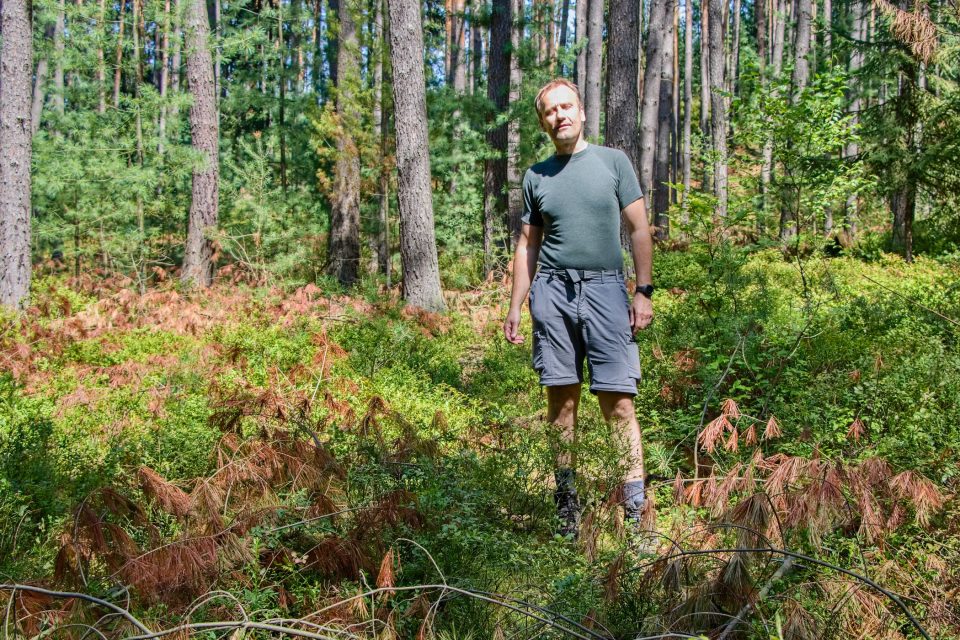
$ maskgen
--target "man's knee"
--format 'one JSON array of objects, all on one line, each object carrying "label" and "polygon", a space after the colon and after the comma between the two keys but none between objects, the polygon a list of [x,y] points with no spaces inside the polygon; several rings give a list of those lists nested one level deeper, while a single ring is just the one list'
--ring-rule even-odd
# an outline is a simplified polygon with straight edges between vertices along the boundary
[{"label": "man's knee", "polygon": [[565,414],[571,414],[576,412],[579,402],[581,389],[579,384],[567,385],[547,387],[548,403],[548,409],[551,417],[555,418]]},{"label": "man's knee", "polygon": [[635,417],[634,397],[630,394],[609,392],[600,392],[598,395],[598,400],[605,414],[606,419],[619,421],[628,420]]}]

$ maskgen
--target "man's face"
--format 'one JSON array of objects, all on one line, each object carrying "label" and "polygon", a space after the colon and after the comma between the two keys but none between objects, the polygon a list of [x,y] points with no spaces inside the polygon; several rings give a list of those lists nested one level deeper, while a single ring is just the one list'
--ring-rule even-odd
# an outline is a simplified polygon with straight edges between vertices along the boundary
[{"label": "man's face", "polygon": [[575,141],[580,137],[585,116],[575,93],[572,89],[561,85],[552,89],[543,95],[542,110],[540,115],[541,125],[554,143],[560,142],[564,143]]}]

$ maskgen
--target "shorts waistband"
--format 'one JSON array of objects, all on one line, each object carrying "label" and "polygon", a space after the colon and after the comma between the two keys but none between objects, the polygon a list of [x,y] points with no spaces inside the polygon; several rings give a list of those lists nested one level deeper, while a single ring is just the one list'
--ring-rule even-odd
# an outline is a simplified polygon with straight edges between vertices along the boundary
[{"label": "shorts waistband", "polygon": [[574,269],[541,269],[540,272],[552,277],[556,277],[574,283],[592,280],[617,280],[622,279],[624,274],[622,270],[596,270]]}]

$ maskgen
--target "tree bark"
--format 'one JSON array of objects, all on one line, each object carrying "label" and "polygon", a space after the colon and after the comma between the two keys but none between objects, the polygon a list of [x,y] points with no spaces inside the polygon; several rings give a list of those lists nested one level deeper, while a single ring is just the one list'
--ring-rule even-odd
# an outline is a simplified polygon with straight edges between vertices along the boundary
[{"label": "tree bark", "polygon": [[[507,218],[507,123],[487,129],[486,141],[496,156],[485,159],[484,168],[484,198],[483,243],[485,273],[493,269],[495,250],[495,238],[497,222]],[[489,119],[489,124],[507,110],[509,104],[512,61],[511,30],[512,18],[512,0],[493,0],[490,22],[490,40],[487,75],[487,97],[494,107]]]},{"label": "tree bark", "polygon": [[64,91],[65,87],[64,80],[64,42],[65,20],[65,0],[59,0],[57,15],[54,32],[54,57],[55,61],[53,102],[54,108],[59,115],[64,115],[65,101]]},{"label": "tree bark", "polygon": [[471,42],[472,89],[473,93],[477,93],[480,88],[483,75],[483,21],[482,16],[484,4],[482,0],[473,0],[471,11],[471,21],[470,28],[472,44]]},{"label": "tree bark", "polygon": [[465,28],[465,0],[452,0],[451,5],[452,15],[451,13],[450,73],[448,81],[453,88],[455,93],[462,94],[466,91]]},{"label": "tree bark", "polygon": [[218,127],[213,62],[208,42],[209,26],[205,0],[190,0],[186,24],[187,61],[186,66],[188,88],[194,99],[190,109],[190,122],[192,145],[203,160],[203,166],[194,168],[192,180],[192,198],[189,215],[187,240],[185,249],[182,279],[187,286],[198,287],[207,287],[212,283],[214,244],[208,233],[218,225]]},{"label": "tree bark", "polygon": [[113,94],[113,102],[114,108],[119,108],[122,76],[123,45],[124,27],[124,17],[126,0],[119,0],[117,42],[115,56],[115,64]]},{"label": "tree bark", "polygon": [[[334,87],[338,86],[338,71],[337,66],[339,42],[338,41],[338,28],[337,24],[339,19],[340,5],[340,0],[327,0],[327,39],[326,54],[329,70],[328,87]],[[327,93],[329,96],[329,89]]]},{"label": "tree bark", "polygon": [[654,222],[657,238],[662,240],[669,238],[670,176],[673,162],[673,155],[671,151],[671,134],[674,126],[673,111],[674,64],[673,52],[674,30],[674,13],[673,0],[669,4],[666,18],[667,28],[662,54],[661,71],[659,82],[659,98],[657,114],[656,153],[653,178],[653,202]]},{"label": "tree bark", "polygon": [[[46,83],[49,66],[49,59],[44,55],[37,63],[32,95],[31,121],[32,132],[35,136],[40,127],[43,107],[45,100]],[[45,39],[49,40],[53,40],[56,26],[49,23],[45,29]]]},{"label": "tree bark", "polygon": [[4,0],[0,6],[0,31],[2,38],[0,45],[0,304],[16,310],[25,306],[29,292],[31,276],[31,143],[32,132],[31,115],[32,32],[29,0]]},{"label": "tree bark", "polygon": [[[861,84],[862,80],[858,77],[859,71],[863,64],[863,55],[862,44],[866,39],[866,8],[862,0],[854,0],[851,7],[853,23],[852,29],[853,47],[850,57],[849,66],[850,84],[848,88],[848,98],[850,102],[848,111],[851,115],[853,125],[859,124],[861,105]],[[857,236],[858,197],[855,193],[848,196],[845,203],[845,224],[848,237],[851,241]],[[859,154],[859,145],[855,140],[846,144],[844,148],[844,156],[848,161],[856,158]]]},{"label": "tree bark", "polygon": [[[770,66],[769,73],[763,76],[763,82],[768,87],[779,80],[782,69],[784,42],[784,29],[785,17],[780,0],[771,0],[771,21],[770,30],[772,34],[772,40],[770,48]],[[773,148],[774,142],[772,133],[768,132],[765,140],[762,154],[761,179],[761,214],[758,228],[762,229],[765,223],[765,216],[771,209],[771,186],[773,179]],[[776,98],[776,90],[770,93],[772,98]]]},{"label": "tree bark", "polygon": [[585,39],[587,35],[588,8],[589,0],[574,0],[575,4],[575,42],[580,48],[577,54],[575,65],[575,72],[576,84],[580,89],[581,95],[585,96],[587,71],[587,49],[585,45]]},{"label": "tree bark", "polygon": [[604,137],[606,145],[624,151],[635,168],[639,166],[640,157],[637,132],[638,94],[635,80],[639,63],[637,52],[640,34],[639,25],[640,0],[610,0],[608,23],[606,116]]},{"label": "tree bark", "polygon": [[102,36],[106,34],[105,16],[106,6],[106,0],[99,0],[99,18],[97,24],[97,28],[101,36],[97,38],[97,61],[96,74],[98,90],[98,113],[105,113],[106,109],[106,70],[104,50],[101,41]]},{"label": "tree bark", "polygon": [[166,106],[167,89],[169,81],[170,12],[170,0],[164,0],[164,6],[161,48],[161,64],[159,78],[160,111],[158,118],[158,155],[163,156],[165,147],[167,104]]},{"label": "tree bark", "polygon": [[331,207],[327,273],[336,278],[341,285],[348,287],[353,285],[359,277],[360,247],[360,159],[353,133],[358,128],[360,116],[353,91],[360,86],[359,45],[351,0],[341,0],[339,18],[338,78],[336,105],[339,124],[337,136],[337,157],[334,169],[334,189],[331,201]]},{"label": "tree bark", "polygon": [[731,98],[737,95],[738,89],[739,56],[740,42],[741,16],[741,0],[734,0],[733,6],[732,35],[732,42],[730,55],[729,57],[730,63],[728,71],[728,84],[727,82],[729,96],[727,100],[728,108]]},{"label": "tree bark", "polygon": [[684,14],[685,18],[684,33],[684,101],[683,124],[683,174],[684,196],[682,219],[683,224],[689,223],[689,211],[687,199],[691,185],[691,167],[692,157],[691,142],[692,116],[692,99],[693,48],[692,29],[693,14],[692,9],[692,0],[684,0]]},{"label": "tree bark", "polygon": [[[659,187],[654,182],[654,165],[656,158],[656,151],[662,78],[665,71],[664,66],[668,64],[672,65],[668,51],[672,46],[670,35],[673,17],[672,10],[673,0],[651,0],[651,4],[646,46],[646,67],[644,75],[640,122],[640,183],[645,195],[656,197],[654,191]],[[671,66],[668,76],[673,75]]]},{"label": "tree bark", "polygon": [[427,117],[423,58],[424,52],[419,1],[413,0],[389,0],[391,59],[393,71],[393,89],[396,118],[396,144],[398,172],[398,197],[400,212],[401,258],[403,269],[403,297],[410,305],[438,312],[446,307],[442,296],[434,229],[427,123]]},{"label": "tree bark", "polygon": [[602,69],[603,54],[602,49],[603,16],[604,4],[603,0],[589,0],[588,6],[586,79],[585,104],[586,120],[584,130],[585,137],[595,141],[600,135],[600,124]]},{"label": "tree bark", "polygon": [[722,25],[723,0],[709,0],[709,20],[711,25],[709,37],[710,53],[711,123],[714,158],[713,174],[714,182],[714,193],[716,200],[715,216],[719,219],[725,218],[727,211],[727,140],[726,100],[723,94],[724,85],[724,34],[720,28],[713,28],[714,24],[718,27]]},{"label": "tree bark", "polygon": [[893,216],[893,229],[892,240],[893,250],[901,255],[907,263],[913,262],[912,245],[912,226],[914,221],[916,205],[916,183],[911,172],[908,172],[905,183],[890,195],[890,206]]},{"label": "tree bark", "polygon": [[[521,220],[523,204],[522,195],[521,173],[518,164],[520,152],[520,120],[516,118],[509,121],[507,131],[507,164],[508,214],[507,227],[509,235],[505,244],[511,249],[515,246],[520,234],[522,224]],[[511,49],[516,52],[520,50],[524,29],[524,0],[511,0],[512,8]],[[519,62],[519,56],[513,54],[510,58],[510,67],[509,104],[517,103],[520,99],[521,92],[522,74]]]},{"label": "tree bark", "polygon": [[[700,42],[700,126],[703,149],[706,150],[710,132],[710,50],[709,39],[710,29],[709,0],[700,0],[701,27]],[[706,154],[702,154],[703,158],[703,175],[701,189],[706,190],[712,188],[710,181],[710,171],[709,164],[706,159]]]},{"label": "tree bark", "polygon": [[[791,104],[796,104],[801,94],[808,84],[810,75],[810,65],[808,57],[810,50],[811,24],[811,0],[797,0],[797,17],[794,42],[794,68],[791,80]],[[785,241],[795,237],[798,232],[799,203],[792,197],[784,197],[781,203],[780,230],[780,238]]]}]

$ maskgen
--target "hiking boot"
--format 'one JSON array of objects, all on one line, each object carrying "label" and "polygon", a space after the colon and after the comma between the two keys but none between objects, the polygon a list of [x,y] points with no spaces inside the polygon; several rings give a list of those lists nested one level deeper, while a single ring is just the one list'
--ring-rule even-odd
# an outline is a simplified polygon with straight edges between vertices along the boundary
[{"label": "hiking boot", "polygon": [[564,537],[570,536],[574,540],[578,539],[580,524],[581,508],[575,485],[575,473],[572,469],[566,468],[555,471],[556,488],[554,495],[554,499],[560,524],[557,530],[558,534]]},{"label": "hiking boot", "polygon": [[634,531],[639,531],[641,527],[641,520],[645,504],[645,486],[643,478],[626,482],[623,485],[623,493],[624,521],[628,528]]}]

